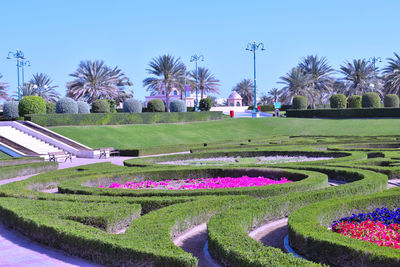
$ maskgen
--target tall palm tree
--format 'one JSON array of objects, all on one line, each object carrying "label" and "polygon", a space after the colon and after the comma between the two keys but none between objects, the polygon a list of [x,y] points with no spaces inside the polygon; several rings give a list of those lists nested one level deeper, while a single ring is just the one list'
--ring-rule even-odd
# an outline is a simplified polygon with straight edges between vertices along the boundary
[{"label": "tall palm tree", "polygon": [[294,96],[301,95],[306,97],[311,104],[315,96],[314,92],[312,85],[312,80],[310,76],[305,73],[303,69],[299,67],[295,67],[290,70],[285,76],[280,77],[281,81],[277,82],[286,85],[282,89],[281,97],[283,101],[287,103],[291,103]]},{"label": "tall palm tree", "polygon": [[180,58],[175,58],[170,55],[163,55],[153,59],[149,64],[150,69],[148,67],[147,72],[153,76],[147,78],[143,80],[143,84],[147,89],[148,91],[155,92],[164,92],[166,100],[166,108],[169,113],[170,94],[173,89],[177,89],[179,91],[184,91],[184,81],[186,66],[181,62]]},{"label": "tall palm tree", "polygon": [[344,76],[343,80],[346,88],[347,89],[345,93],[346,95],[363,94],[366,92],[375,91],[373,92],[381,93],[381,84],[376,74],[376,68],[370,63],[364,59],[354,59],[352,63],[347,61],[345,64],[340,67],[340,71]]},{"label": "tall palm tree", "polygon": [[[219,94],[219,89],[218,87],[220,86],[219,82],[221,82],[217,79],[215,77],[207,68],[203,67],[199,67],[198,70],[197,74],[198,84],[201,95],[201,99],[203,98],[204,92],[209,93],[214,93]],[[189,75],[194,82],[194,87],[195,85],[196,75],[196,71],[192,71]]]},{"label": "tall palm tree", "polygon": [[260,105],[264,105],[272,103],[273,100],[272,100],[271,96],[267,95],[268,94],[263,93],[259,99],[259,100],[257,104]]},{"label": "tall palm tree", "polygon": [[67,83],[67,96],[68,96],[76,100],[83,99],[90,103],[97,99],[115,99],[118,97],[120,90],[127,86],[131,86],[132,84],[122,71],[122,70],[117,67],[113,68],[108,67],[104,62],[99,60],[93,61],[81,61],[78,68],[74,73],[69,75],[76,79]]},{"label": "tall palm tree", "polygon": [[269,92],[268,90],[268,94],[271,98],[271,102],[276,103],[279,98],[279,96],[283,93],[277,88],[272,88]]},{"label": "tall palm tree", "polygon": [[395,57],[396,58],[388,58],[388,64],[383,70],[384,77],[385,81],[385,93],[388,94],[400,94],[400,56],[396,53],[394,53]]},{"label": "tall palm tree", "polygon": [[236,91],[243,99],[242,100],[243,105],[247,105],[245,106],[252,105],[254,102],[254,85],[253,80],[249,79],[244,79],[241,81],[233,87],[232,91]]},{"label": "tall palm tree", "polygon": [[[8,84],[3,82],[0,82],[0,99],[2,99],[7,100],[8,98],[8,96],[6,90],[8,86]],[[3,77],[0,73],[0,80]]]},{"label": "tall palm tree", "polygon": [[40,96],[47,102],[56,102],[59,98],[59,93],[54,89],[58,87],[57,85],[52,85],[52,81],[48,75],[41,73],[37,73],[33,75],[33,76],[30,80],[27,86],[23,86],[28,88],[26,88],[26,90],[28,94],[31,90],[31,94]]},{"label": "tall palm tree", "polygon": [[326,57],[318,58],[318,56],[311,55],[306,57],[300,62],[298,66],[310,77],[310,86],[309,84],[310,89],[314,91],[315,96],[312,102],[313,105],[316,101],[323,102],[324,98],[330,95],[330,93],[332,90],[332,85],[334,80],[332,76],[331,76],[334,70],[327,62]]}]

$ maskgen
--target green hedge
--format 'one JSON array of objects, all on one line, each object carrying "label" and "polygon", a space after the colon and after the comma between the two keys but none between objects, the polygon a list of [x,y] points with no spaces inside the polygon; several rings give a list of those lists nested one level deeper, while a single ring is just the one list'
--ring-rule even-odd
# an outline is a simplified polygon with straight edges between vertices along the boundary
[{"label": "green hedge", "polygon": [[384,107],[400,108],[399,107],[399,97],[395,94],[386,94],[384,98]]},{"label": "green hedge", "polygon": [[378,94],[374,92],[366,92],[362,97],[362,107],[365,108],[379,108],[380,106],[380,98]]},{"label": "green hedge", "polygon": [[308,103],[308,101],[306,97],[302,96],[295,96],[292,101],[292,108],[296,110],[302,110],[307,109]]},{"label": "green hedge", "polygon": [[358,266],[362,263],[363,266],[400,266],[400,252],[396,249],[378,246],[372,243],[354,239],[330,231],[327,228],[331,226],[332,222],[345,216],[350,216],[354,213],[365,212],[370,212],[376,208],[387,207],[391,209],[397,208],[400,201],[400,190],[397,188],[385,192],[371,195],[336,199],[317,203],[298,210],[292,213],[289,218],[289,234],[290,244],[295,251],[303,255],[310,260],[314,260],[336,266]]},{"label": "green hedge", "polygon": [[353,95],[348,97],[348,107],[351,108],[362,108],[361,97],[360,95]]},{"label": "green hedge", "polygon": [[30,114],[25,116],[25,120],[31,121],[42,126],[55,126],[78,125],[111,125],[134,124],[142,124],[165,123],[187,122],[213,120],[217,120],[222,118],[222,112],[185,112],[163,113],[156,112],[136,113],[108,113],[86,114],[35,114]]},{"label": "green hedge", "polygon": [[29,175],[37,173],[44,172],[56,169],[58,168],[58,162],[32,162],[34,163],[29,163],[14,165],[16,164],[4,165],[0,165],[0,180],[8,179],[21,176]]},{"label": "green hedge", "polygon": [[[259,108],[260,106],[261,112],[266,112],[273,111],[275,110],[274,105],[258,105]],[[254,109],[254,105],[252,105],[248,107],[248,110],[252,110]]]},{"label": "green hedge", "polygon": [[329,109],[317,110],[313,109],[309,110],[286,110],[286,117],[312,118],[363,118],[386,117],[400,117],[400,108],[360,108],[362,109],[355,108],[350,109]]},{"label": "green hedge", "polygon": [[345,95],[341,94],[335,94],[330,97],[330,108],[337,108],[341,109],[346,108],[347,100]]}]

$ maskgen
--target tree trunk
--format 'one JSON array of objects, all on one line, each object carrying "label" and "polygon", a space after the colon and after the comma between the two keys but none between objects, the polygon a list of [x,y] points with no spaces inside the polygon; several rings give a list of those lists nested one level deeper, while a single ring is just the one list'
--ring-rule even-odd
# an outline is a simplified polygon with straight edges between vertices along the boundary
[{"label": "tree trunk", "polygon": [[170,112],[169,101],[169,93],[167,89],[166,90],[166,108],[167,112]]},{"label": "tree trunk", "polygon": [[201,91],[201,98],[199,99],[203,99],[204,91],[204,89],[200,89]]}]

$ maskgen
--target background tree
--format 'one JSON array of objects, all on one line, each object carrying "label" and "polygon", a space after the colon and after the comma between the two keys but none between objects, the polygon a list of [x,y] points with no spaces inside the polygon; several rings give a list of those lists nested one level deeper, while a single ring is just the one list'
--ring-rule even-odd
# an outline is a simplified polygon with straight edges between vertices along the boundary
[{"label": "background tree", "polygon": [[267,95],[268,94],[263,93],[259,99],[257,104],[260,105],[266,105],[271,103],[272,101],[272,100],[271,96]]},{"label": "background tree", "polygon": [[362,95],[366,92],[376,92],[379,94],[381,94],[382,85],[377,75],[376,76],[377,70],[372,63],[370,63],[364,59],[354,59],[353,62],[347,62],[340,67],[340,73],[344,75],[344,82],[345,90],[344,94],[347,96],[352,95]]},{"label": "background tree", "polygon": [[170,110],[169,106],[170,102],[170,94],[173,89],[184,91],[184,81],[186,66],[181,62],[180,58],[175,58],[170,55],[163,55],[153,59],[149,64],[147,71],[153,77],[149,77],[143,80],[143,84],[147,89],[148,91],[155,92],[160,92],[164,91],[166,99],[166,106],[168,113]]},{"label": "background tree", "polygon": [[[204,92],[209,93],[214,93],[219,94],[219,88],[220,84],[218,83],[221,82],[217,79],[215,77],[209,70],[208,68],[203,67],[199,67],[198,70],[197,75],[199,88],[201,95],[201,99],[203,98]],[[189,74],[192,80],[192,86],[195,90],[196,83],[195,85],[196,77],[196,72],[191,70],[190,74]]]},{"label": "background tree", "polygon": [[69,74],[76,79],[67,83],[67,96],[77,100],[84,100],[90,103],[97,99],[116,99],[120,93],[121,89],[124,90],[126,86],[131,86],[132,84],[122,71],[122,70],[117,67],[113,68],[106,66],[104,62],[96,60],[97,61],[81,61],[77,70],[73,74]]},{"label": "background tree", "polygon": [[[8,98],[8,96],[6,90],[8,86],[8,84],[3,82],[0,82],[0,99],[2,99],[7,100]],[[0,75],[0,80],[3,77],[1,73]]]},{"label": "background tree", "polygon": [[279,98],[282,93],[278,88],[272,88],[269,92],[268,90],[268,94],[271,100],[269,101],[272,102],[272,104],[278,102]]},{"label": "background tree", "polygon": [[385,80],[384,89],[386,94],[395,94],[399,95],[400,93],[400,56],[396,53],[394,53],[395,58],[388,58],[388,65],[383,69],[384,79]]},{"label": "background tree", "polygon": [[33,75],[33,76],[30,80],[26,86],[26,93],[28,94],[41,96],[46,102],[56,102],[59,98],[59,93],[54,89],[58,87],[59,86],[53,85],[52,86],[52,81],[48,75],[41,73],[37,73]]},{"label": "background tree", "polygon": [[314,99],[315,96],[313,91],[312,82],[309,75],[306,74],[303,69],[299,67],[295,67],[290,70],[285,76],[280,77],[281,81],[277,82],[285,85],[282,89],[281,98],[285,103],[291,103],[294,96],[301,95],[307,97],[308,101],[311,102],[310,100]]},{"label": "background tree", "polygon": [[232,91],[236,91],[243,99],[242,100],[243,105],[246,106],[253,105],[254,103],[254,87],[253,80],[249,79],[244,79],[238,83],[233,87]]}]

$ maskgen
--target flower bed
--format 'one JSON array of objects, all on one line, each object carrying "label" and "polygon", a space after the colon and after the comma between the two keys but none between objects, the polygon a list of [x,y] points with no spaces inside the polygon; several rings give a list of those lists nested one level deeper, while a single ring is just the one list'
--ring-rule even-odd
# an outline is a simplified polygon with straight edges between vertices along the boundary
[{"label": "flower bed", "polygon": [[364,213],[354,214],[349,217],[345,217],[333,223],[332,227],[332,231],[348,236],[352,238],[367,241],[378,245],[400,249],[400,209],[390,210],[386,208],[377,209],[370,213]]},{"label": "flower bed", "polygon": [[[228,177],[206,178],[195,179],[177,180],[169,180],[154,182],[156,181],[147,180],[139,182],[128,182],[122,185],[118,183],[113,183],[106,188],[138,189],[158,189],[181,190],[209,189],[226,188],[250,187],[261,186],[266,186],[276,184],[282,184],[286,183],[291,182],[285,178],[281,178],[280,180],[274,180],[269,178],[261,177],[253,177],[244,176],[236,178]],[[98,186],[104,188],[104,186]]]}]

